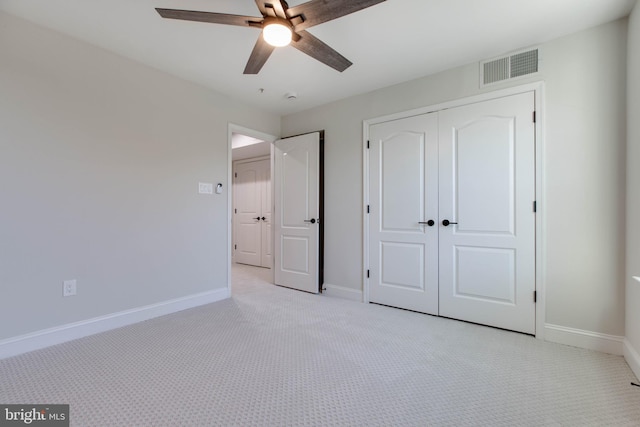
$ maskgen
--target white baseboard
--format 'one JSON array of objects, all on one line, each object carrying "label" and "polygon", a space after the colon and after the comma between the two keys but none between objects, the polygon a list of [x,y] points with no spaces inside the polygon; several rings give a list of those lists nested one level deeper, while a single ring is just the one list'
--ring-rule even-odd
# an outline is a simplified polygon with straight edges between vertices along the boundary
[{"label": "white baseboard", "polygon": [[640,353],[633,347],[629,341],[625,337],[624,342],[624,357],[626,361],[637,378],[640,379]]},{"label": "white baseboard", "polygon": [[361,290],[353,289],[331,284],[324,283],[324,288],[326,289],[322,292],[329,296],[341,298],[359,302],[363,302],[363,294]]},{"label": "white baseboard", "polygon": [[544,339],[547,341],[593,350],[616,355],[623,355],[623,345],[624,337],[605,334],[549,324],[545,324]]},{"label": "white baseboard", "polygon": [[230,297],[229,288],[223,288],[136,308],[51,328],[4,340],[0,340],[0,359],[6,358],[91,335],[125,326],[168,314],[219,301]]}]

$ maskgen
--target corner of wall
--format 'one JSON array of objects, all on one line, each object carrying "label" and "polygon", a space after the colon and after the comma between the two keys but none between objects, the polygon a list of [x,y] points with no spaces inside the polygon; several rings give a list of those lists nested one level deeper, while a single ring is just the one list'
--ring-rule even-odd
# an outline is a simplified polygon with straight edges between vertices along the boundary
[{"label": "corner of wall", "polygon": [[336,285],[325,283],[323,292],[327,295],[332,297],[336,297],[353,301],[362,302],[363,300],[363,291]]},{"label": "corner of wall", "polygon": [[635,349],[633,347],[629,341],[626,338],[624,341],[624,347],[623,349],[624,353],[624,357],[626,361],[637,378],[640,379],[640,353]]},{"label": "corner of wall", "polygon": [[640,172],[637,167],[640,156],[640,124],[637,119],[640,109],[640,1],[637,1],[629,17],[628,25],[627,60],[627,147],[626,231],[626,277],[624,357],[636,376],[640,379],[640,313],[637,309],[640,305],[640,282],[631,277],[640,275],[640,223],[638,219],[640,214]]}]

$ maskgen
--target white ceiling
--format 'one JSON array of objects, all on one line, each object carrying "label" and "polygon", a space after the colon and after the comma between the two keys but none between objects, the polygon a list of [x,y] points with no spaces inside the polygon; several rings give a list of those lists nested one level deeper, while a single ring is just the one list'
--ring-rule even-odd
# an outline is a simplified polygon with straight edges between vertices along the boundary
[{"label": "white ceiling", "polygon": [[265,156],[270,156],[271,143],[262,141],[264,142],[261,142],[239,148],[234,148],[232,151],[232,159],[233,161]]},{"label": "white ceiling", "polygon": [[[242,75],[244,67],[260,31],[253,28],[163,19],[155,12],[154,7],[207,11],[260,17],[254,0],[0,0],[0,10],[10,13],[223,93],[248,104],[279,114],[287,114],[434,73],[540,43],[628,15],[636,0],[390,0],[347,16],[313,27],[308,30],[355,64],[341,74],[291,47],[277,48],[258,75]],[[285,98],[287,92],[295,92],[298,97],[294,101]],[[307,0],[288,0],[291,7]]]},{"label": "white ceiling", "polygon": [[237,133],[232,133],[232,160],[239,160],[263,156],[270,156],[271,143],[248,136]]}]

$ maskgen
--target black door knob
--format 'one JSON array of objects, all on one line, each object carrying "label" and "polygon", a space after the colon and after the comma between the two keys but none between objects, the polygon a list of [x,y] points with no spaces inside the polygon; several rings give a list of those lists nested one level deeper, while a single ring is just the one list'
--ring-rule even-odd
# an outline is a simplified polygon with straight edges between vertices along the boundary
[{"label": "black door knob", "polygon": [[456,222],[452,222],[446,219],[442,221],[443,226],[447,226],[451,224],[459,224]]},{"label": "black door knob", "polygon": [[260,219],[260,217],[255,217],[257,218],[252,218],[259,221]]},{"label": "black door knob", "polygon": [[315,218],[310,219],[312,220],[304,220],[304,222],[311,223],[311,224],[315,224],[316,221]]},{"label": "black door knob", "polygon": [[419,222],[419,224],[425,224],[429,226],[433,226],[435,223],[435,221],[433,220],[429,220],[426,222]]},{"label": "black door knob", "polygon": [[265,221],[266,218],[264,216],[260,218],[262,221]]}]

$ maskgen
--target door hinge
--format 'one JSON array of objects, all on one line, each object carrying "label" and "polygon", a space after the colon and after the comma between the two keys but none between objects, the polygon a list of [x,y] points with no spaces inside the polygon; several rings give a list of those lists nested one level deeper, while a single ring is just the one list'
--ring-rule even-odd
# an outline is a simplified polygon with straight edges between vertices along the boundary
[{"label": "door hinge", "polygon": [[370,149],[370,142],[371,141],[367,140],[367,149]]},{"label": "door hinge", "polygon": [[234,213],[238,214],[237,213],[237,209],[234,209]]},{"label": "door hinge", "polygon": [[238,175],[237,174],[236,172],[234,175],[236,179]]},{"label": "door hinge", "polygon": [[537,212],[537,201],[533,201],[533,211],[534,213]]},{"label": "door hinge", "polygon": [[367,205],[367,214],[371,213],[370,212],[370,205]]},{"label": "door hinge", "polygon": [[237,250],[237,245],[234,245],[234,250]]},{"label": "door hinge", "polygon": [[533,293],[533,297],[534,303],[537,303],[537,291],[534,291]]},{"label": "door hinge", "polygon": [[536,123],[536,111],[533,111],[533,123]]},{"label": "door hinge", "polygon": [[367,270],[367,278],[370,278],[370,270]]}]

